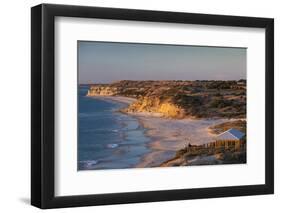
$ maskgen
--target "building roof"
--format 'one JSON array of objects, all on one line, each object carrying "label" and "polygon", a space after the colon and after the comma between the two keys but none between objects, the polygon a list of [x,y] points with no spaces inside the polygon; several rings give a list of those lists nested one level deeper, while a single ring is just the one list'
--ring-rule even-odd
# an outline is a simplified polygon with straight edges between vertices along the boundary
[{"label": "building roof", "polygon": [[240,140],[245,134],[242,132],[236,129],[232,128],[220,134],[216,137],[216,140]]}]

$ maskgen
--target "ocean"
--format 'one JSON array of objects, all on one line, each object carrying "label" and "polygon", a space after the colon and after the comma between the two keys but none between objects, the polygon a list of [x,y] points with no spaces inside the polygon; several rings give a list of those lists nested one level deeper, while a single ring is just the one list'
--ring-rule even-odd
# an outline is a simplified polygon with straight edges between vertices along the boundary
[{"label": "ocean", "polygon": [[118,112],[119,109],[126,107],[126,104],[114,101],[91,97],[86,97],[88,86],[79,86],[78,115],[78,170],[112,169],[134,168],[145,154],[149,152],[147,145],[149,139],[145,134],[146,129],[141,126],[137,118]]}]

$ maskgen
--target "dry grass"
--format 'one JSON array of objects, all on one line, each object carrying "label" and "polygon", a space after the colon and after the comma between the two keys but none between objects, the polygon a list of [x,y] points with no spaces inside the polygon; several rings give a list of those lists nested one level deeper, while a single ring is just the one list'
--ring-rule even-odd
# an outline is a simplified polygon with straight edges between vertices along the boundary
[{"label": "dry grass", "polygon": [[243,132],[244,133],[246,133],[246,120],[235,120],[237,121],[233,121],[227,122],[213,126],[209,128],[211,131],[211,133],[215,134],[219,134],[232,128],[234,128]]}]

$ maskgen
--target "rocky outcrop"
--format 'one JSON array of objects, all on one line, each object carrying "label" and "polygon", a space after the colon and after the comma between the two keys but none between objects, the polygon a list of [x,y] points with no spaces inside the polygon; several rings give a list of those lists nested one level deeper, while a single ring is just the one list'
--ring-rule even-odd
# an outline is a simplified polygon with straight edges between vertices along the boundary
[{"label": "rocky outcrop", "polygon": [[131,113],[137,112],[141,112],[158,113],[165,117],[174,118],[182,118],[186,115],[183,109],[169,101],[168,100],[162,101],[158,98],[154,97],[144,97],[139,99],[135,102],[131,104],[128,108],[124,109],[123,111]]},{"label": "rocky outcrop", "polygon": [[[174,118],[183,118],[185,115],[184,110],[170,101],[168,100],[160,100],[159,98],[155,97],[140,97],[135,102],[131,104],[126,108],[121,110],[122,112],[131,113],[142,112],[153,113],[157,113],[163,116],[163,117]],[[94,85],[96,86],[91,86],[89,90],[88,91],[87,96],[110,96],[123,95],[120,91],[121,89],[117,87],[108,86],[100,85]]]},{"label": "rocky outcrop", "polygon": [[[120,96],[137,99],[137,101],[132,104],[126,109],[122,110],[125,112],[144,112],[159,113],[165,117],[178,118],[188,117],[197,118],[246,118],[246,90],[237,86],[241,83],[237,81],[136,81],[124,80],[111,83],[112,84],[91,84],[86,96]],[[246,81],[242,83],[246,87]]]}]

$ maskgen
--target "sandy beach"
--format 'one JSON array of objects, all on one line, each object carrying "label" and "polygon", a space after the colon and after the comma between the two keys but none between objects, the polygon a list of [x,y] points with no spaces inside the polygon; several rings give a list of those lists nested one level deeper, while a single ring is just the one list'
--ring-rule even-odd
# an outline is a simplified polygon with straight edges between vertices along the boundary
[{"label": "sandy beach", "polygon": [[135,101],[137,100],[134,98],[127,97],[121,96],[100,96],[96,95],[94,96],[87,96],[89,97],[93,97],[97,99],[107,100],[112,101],[120,102],[121,103],[128,104],[128,105],[134,102]]},{"label": "sandy beach", "polygon": [[[154,167],[158,166],[165,161],[171,158],[175,155],[176,151],[185,147],[190,143],[194,145],[198,145],[206,143],[211,142],[215,135],[211,134],[208,127],[229,121],[231,119],[193,119],[189,118],[183,119],[174,119],[164,118],[158,113],[127,113],[132,116],[136,117],[144,128],[147,129],[146,134],[151,140],[147,145],[151,151],[143,157],[139,164],[135,167]],[[95,96],[95,98],[102,98],[100,99],[115,101],[126,104],[131,104],[137,99],[120,96]]]},{"label": "sandy beach", "polygon": [[159,166],[163,162],[171,158],[175,155],[176,151],[185,147],[189,143],[196,145],[205,144],[203,143],[211,142],[215,135],[211,134],[208,128],[211,126],[228,121],[228,119],[180,119],[180,120],[157,117],[146,116],[140,115],[136,115],[144,127],[144,128],[148,129],[146,133],[149,138],[150,136],[151,141],[148,145],[151,151],[150,153],[143,157],[142,161],[136,167],[152,167]]}]

